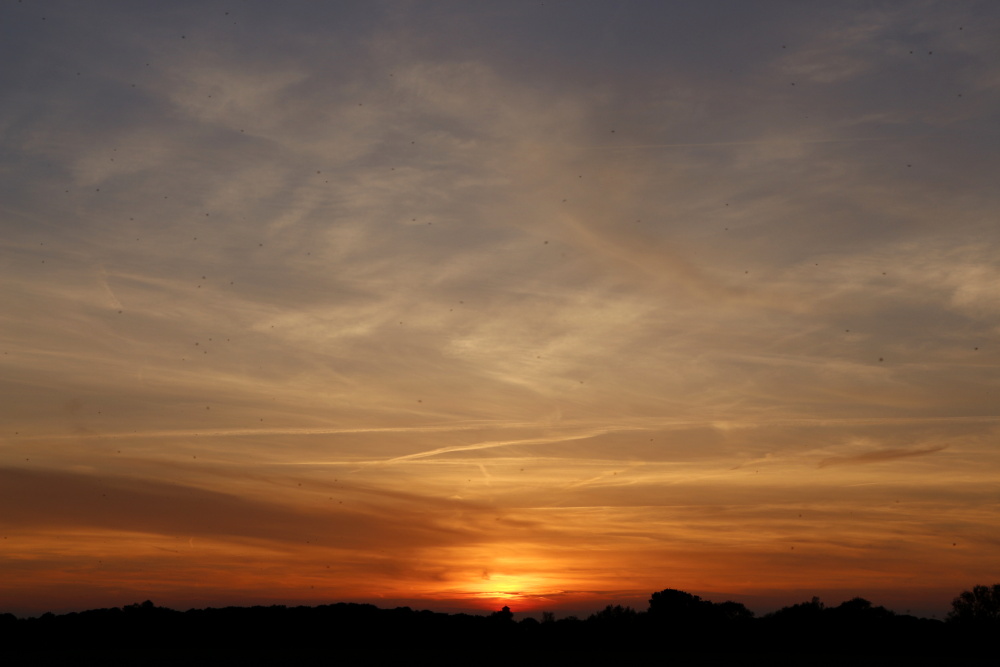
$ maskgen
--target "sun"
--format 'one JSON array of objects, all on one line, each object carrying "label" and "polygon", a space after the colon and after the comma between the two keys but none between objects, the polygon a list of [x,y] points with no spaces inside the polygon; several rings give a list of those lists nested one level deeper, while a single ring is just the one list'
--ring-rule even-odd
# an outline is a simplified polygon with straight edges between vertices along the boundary
[{"label": "sun", "polygon": [[551,595],[561,592],[552,588],[550,583],[540,577],[528,575],[488,574],[484,572],[483,577],[468,586],[465,594],[468,599],[476,601],[491,609],[495,609],[504,606],[509,606],[519,611],[531,611],[552,603]]}]

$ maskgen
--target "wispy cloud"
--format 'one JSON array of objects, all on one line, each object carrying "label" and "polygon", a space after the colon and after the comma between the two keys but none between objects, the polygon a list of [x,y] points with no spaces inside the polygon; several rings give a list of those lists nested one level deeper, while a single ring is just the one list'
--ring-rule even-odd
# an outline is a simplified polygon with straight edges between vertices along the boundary
[{"label": "wispy cloud", "polygon": [[819,461],[818,467],[823,468],[831,466],[852,465],[858,465],[891,461],[913,457],[923,456],[945,450],[947,445],[938,446],[920,449],[892,449],[868,452],[849,456],[831,457]]}]

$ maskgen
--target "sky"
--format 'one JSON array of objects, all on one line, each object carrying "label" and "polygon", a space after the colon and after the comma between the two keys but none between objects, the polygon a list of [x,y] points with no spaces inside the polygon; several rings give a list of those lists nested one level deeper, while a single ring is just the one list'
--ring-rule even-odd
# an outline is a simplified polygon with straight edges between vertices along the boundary
[{"label": "sky", "polygon": [[26,615],[153,601],[172,608],[346,601],[441,610],[590,613],[612,602],[645,610],[650,593],[671,587],[765,612],[818,595],[831,605],[858,595],[900,612],[942,617],[961,590],[1000,580],[1000,184],[1000,7],[990,1],[429,2],[79,2],[1,0],[0,37],[0,611]]}]

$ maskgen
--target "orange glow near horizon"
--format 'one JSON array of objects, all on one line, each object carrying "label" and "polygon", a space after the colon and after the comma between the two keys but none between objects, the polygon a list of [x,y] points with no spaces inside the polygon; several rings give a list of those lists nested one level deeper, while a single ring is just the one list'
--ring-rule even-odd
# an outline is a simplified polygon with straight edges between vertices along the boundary
[{"label": "orange glow near horizon", "polygon": [[[938,535],[885,530],[884,510],[893,512],[892,525],[911,523],[926,507],[902,508],[894,500],[883,509],[857,506],[836,522],[815,509],[765,510],[755,518],[742,506],[669,509],[603,508],[506,511],[507,516],[494,518],[491,536],[467,533],[479,546],[415,547],[398,542],[412,537],[396,533],[397,544],[372,545],[366,553],[336,544],[335,536],[302,539],[295,545],[281,539],[231,539],[118,531],[11,531],[5,536],[10,580],[7,599],[18,609],[39,611],[74,604],[118,606],[146,598],[173,607],[216,606],[232,596],[246,604],[323,603],[345,601],[491,612],[507,605],[517,612],[597,611],[607,604],[626,604],[643,610],[650,593],[663,588],[681,588],[714,600],[733,599],[759,610],[797,602],[818,594],[866,597],[898,609],[919,608],[921,595],[935,595],[947,601],[962,589],[968,576],[989,578],[989,569],[976,564],[976,545],[992,538],[959,527],[975,517],[937,515],[965,533],[960,542]],[[675,517],[673,526],[659,529],[667,539],[653,543],[639,533],[655,521],[664,522],[663,511]],[[307,534],[326,521],[321,514],[297,528]],[[553,542],[549,548],[523,539],[532,534]],[[823,522],[830,539],[818,540],[814,528]],[[907,555],[918,551],[926,555],[922,562],[912,562]],[[739,527],[725,514],[735,511],[740,517]],[[808,532],[796,530],[798,523],[808,523]],[[368,521],[381,520],[368,509]],[[940,578],[940,569],[951,573],[947,579]],[[125,505],[142,504],[136,497]]]},{"label": "orange glow near horizon", "polygon": [[480,586],[472,585],[464,592],[472,600],[484,603],[485,608],[496,609],[498,604],[502,606],[506,605],[526,611],[532,611],[543,607],[545,603],[551,601],[548,597],[553,591],[544,587],[539,579],[527,576],[494,574],[483,580]]}]

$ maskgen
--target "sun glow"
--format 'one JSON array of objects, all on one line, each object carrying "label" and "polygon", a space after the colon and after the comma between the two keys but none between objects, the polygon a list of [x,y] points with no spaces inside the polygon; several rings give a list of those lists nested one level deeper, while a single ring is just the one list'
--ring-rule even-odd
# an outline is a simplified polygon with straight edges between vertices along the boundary
[{"label": "sun glow", "polygon": [[486,608],[495,609],[505,605],[512,606],[519,611],[533,610],[552,603],[552,596],[562,592],[553,587],[551,582],[540,576],[521,575],[491,574],[484,572],[481,578],[467,587],[463,593],[465,597],[479,606],[480,602]]}]

